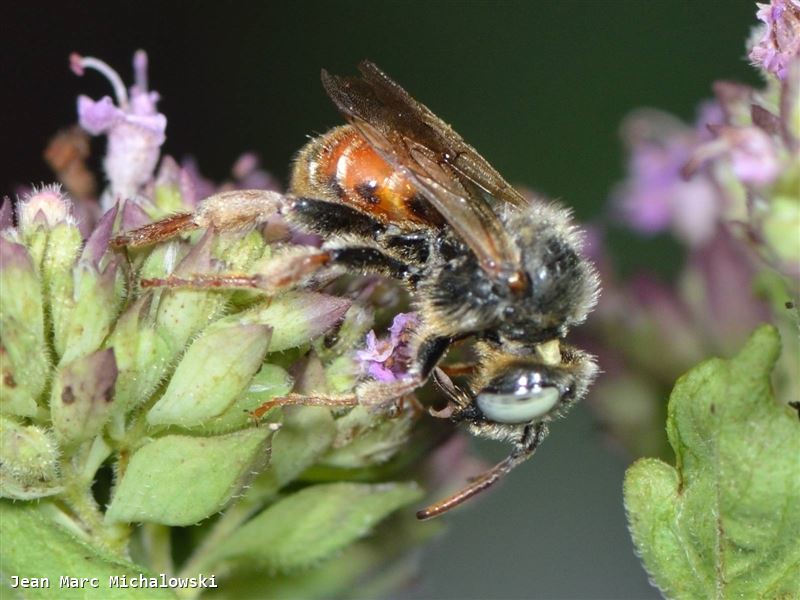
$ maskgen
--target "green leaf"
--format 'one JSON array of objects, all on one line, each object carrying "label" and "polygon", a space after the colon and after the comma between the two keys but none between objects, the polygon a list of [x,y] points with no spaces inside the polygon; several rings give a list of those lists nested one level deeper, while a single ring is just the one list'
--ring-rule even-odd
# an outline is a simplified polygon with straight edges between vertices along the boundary
[{"label": "green leaf", "polygon": [[266,444],[272,432],[268,427],[244,430],[223,436],[201,437],[170,435],[154,440],[134,453],[115,492],[106,515],[108,522],[131,522],[146,521],[172,525],[188,525],[195,524],[221,509],[243,488],[266,459]]},{"label": "green leaf", "polygon": [[642,459],[630,467],[625,478],[624,495],[633,539],[651,577],[667,596],[677,598],[787,598],[800,596],[800,422],[795,411],[774,399],[769,376],[779,355],[780,341],[776,329],[764,325],[754,333],[740,354],[730,360],[711,359],[693,369],[678,381],[669,400],[668,435],[676,456],[675,468],[655,459]]},{"label": "green leaf", "polygon": [[[144,589],[109,587],[110,577],[138,578],[141,573],[148,578],[154,576],[137,565],[106,553],[74,537],[47,516],[42,505],[29,503],[12,503],[8,501],[0,501],[0,539],[4,540],[0,548],[0,572],[2,572],[4,588],[0,594],[3,598],[65,598],[127,599],[132,598],[176,598],[171,592],[164,588]],[[12,576],[31,578],[49,578],[50,588],[19,588],[12,590],[8,587]],[[97,578],[98,588],[59,588],[59,581],[61,576]]]},{"label": "green leaf", "polygon": [[286,497],[262,512],[221,543],[209,559],[209,564],[221,561],[230,562],[240,558],[245,560],[248,566],[256,565],[271,570],[289,571],[312,566],[367,534],[379,522],[397,509],[422,497],[422,490],[414,483],[389,483],[377,484],[333,483],[312,486]]}]

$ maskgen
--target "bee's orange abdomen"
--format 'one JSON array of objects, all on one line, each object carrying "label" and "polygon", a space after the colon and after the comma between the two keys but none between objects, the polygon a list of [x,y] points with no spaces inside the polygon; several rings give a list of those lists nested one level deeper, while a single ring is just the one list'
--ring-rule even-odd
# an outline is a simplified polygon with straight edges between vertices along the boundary
[{"label": "bee's orange abdomen", "polygon": [[310,188],[311,193],[322,191],[325,196],[335,196],[337,200],[354,207],[384,222],[401,223],[405,222],[430,223],[430,211],[421,210],[427,207],[411,183],[381,157],[351,125],[337,128],[308,144],[300,154],[292,183],[295,192],[308,193],[304,188]]}]

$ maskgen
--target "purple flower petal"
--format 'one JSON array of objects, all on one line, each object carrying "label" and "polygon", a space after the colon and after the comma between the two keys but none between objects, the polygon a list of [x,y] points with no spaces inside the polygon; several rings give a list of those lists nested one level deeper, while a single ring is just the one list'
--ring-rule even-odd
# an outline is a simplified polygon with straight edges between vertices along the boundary
[{"label": "purple flower petal", "polygon": [[9,269],[17,269],[29,272],[32,276],[34,274],[33,261],[28,251],[24,245],[11,242],[0,235],[0,269],[4,270]]},{"label": "purple flower petal", "polygon": [[411,336],[420,321],[415,313],[399,313],[393,320],[388,339],[378,339],[374,331],[370,331],[366,337],[366,348],[355,353],[356,358],[361,364],[362,370],[371,377],[382,382],[393,381],[401,379],[406,375],[411,359]]},{"label": "purple flower petal", "polygon": [[367,368],[367,374],[371,377],[378,381],[385,382],[392,382],[398,379],[390,369],[385,367],[381,363],[375,362],[371,362]]},{"label": "purple flower petal", "polygon": [[99,135],[108,131],[115,123],[124,118],[124,112],[115,105],[109,96],[105,96],[98,101],[95,101],[84,95],[78,97],[77,107],[80,126],[93,135]]},{"label": "purple flower petal", "polygon": [[137,203],[125,201],[123,205],[121,224],[121,229],[124,231],[129,231],[143,226],[150,223],[152,219],[147,214]]},{"label": "purple flower petal", "polygon": [[755,127],[745,127],[743,128],[725,128],[723,135],[728,141],[730,145],[730,155],[734,173],[744,184],[759,185],[765,185],[771,183],[779,175],[781,168],[776,148],[772,139],[760,129]]}]

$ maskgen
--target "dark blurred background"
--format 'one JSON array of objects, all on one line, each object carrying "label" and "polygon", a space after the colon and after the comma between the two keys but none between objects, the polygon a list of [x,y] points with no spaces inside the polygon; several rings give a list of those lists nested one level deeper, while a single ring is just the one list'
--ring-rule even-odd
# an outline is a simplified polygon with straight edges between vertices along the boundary
[{"label": "dark blurred background", "polygon": [[[161,109],[168,119],[166,151],[178,157],[193,154],[206,176],[223,180],[240,152],[255,150],[275,175],[285,181],[292,155],[311,136],[341,122],[319,85],[319,68],[349,74],[361,58],[371,58],[453,126],[511,181],[565,200],[584,221],[602,212],[610,188],[623,175],[624,159],[618,137],[619,120],[635,107],[655,105],[691,121],[697,101],[710,96],[710,82],[722,78],[755,83],[756,77],[744,60],[744,41],[755,20],[755,4],[749,1],[557,1],[541,2],[224,2],[30,3],[0,8],[2,81],[0,194],[13,194],[18,186],[52,179],[40,155],[50,135],[75,120],[75,98],[79,92],[98,98],[112,91],[96,72],[79,79],[69,71],[67,57],[72,50],[105,59],[130,83],[132,51],[140,47],[150,52],[150,87],[162,93]],[[633,553],[624,518],[620,488],[627,459],[605,445],[586,407],[580,407],[556,426],[534,461],[513,474],[500,489],[449,517],[449,532],[424,552],[420,579],[406,594],[418,598],[657,598]],[[629,269],[670,264],[671,247],[666,240],[643,241],[623,236],[615,241],[616,252]],[[505,448],[480,443],[477,450],[491,460],[501,457]]]}]

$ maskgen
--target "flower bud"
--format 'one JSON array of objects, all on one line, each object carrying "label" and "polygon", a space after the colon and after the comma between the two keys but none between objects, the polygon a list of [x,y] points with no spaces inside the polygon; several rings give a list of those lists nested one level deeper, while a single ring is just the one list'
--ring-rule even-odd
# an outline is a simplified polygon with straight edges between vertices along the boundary
[{"label": "flower bud", "polygon": [[27,500],[53,495],[61,491],[59,480],[59,450],[52,434],[43,428],[36,426],[25,426],[5,416],[0,416],[0,455],[3,459],[0,463],[0,497]]},{"label": "flower bud", "polygon": [[108,348],[77,359],[59,368],[53,384],[50,404],[52,420],[55,432],[64,445],[78,443],[92,438],[101,432],[109,417],[114,394],[114,386],[118,373],[113,349]]},{"label": "flower bud", "polygon": [[22,198],[18,206],[18,220],[19,228],[25,236],[30,235],[36,229],[40,227],[50,229],[61,223],[75,224],[72,218],[72,204],[68,197],[62,193],[58,185],[43,186],[40,190],[34,189],[31,193]]}]

